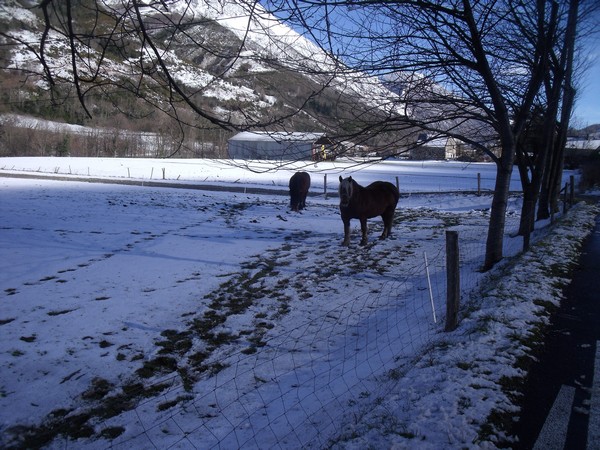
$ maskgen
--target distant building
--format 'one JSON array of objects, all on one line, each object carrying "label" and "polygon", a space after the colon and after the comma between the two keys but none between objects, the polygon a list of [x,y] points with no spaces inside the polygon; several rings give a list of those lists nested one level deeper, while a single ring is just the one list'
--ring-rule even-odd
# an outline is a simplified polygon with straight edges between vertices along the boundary
[{"label": "distant building", "polygon": [[231,159],[293,160],[311,160],[316,161],[330,159],[335,159],[335,145],[324,133],[308,132],[241,132],[228,140],[228,154]]},{"label": "distant building", "polygon": [[458,141],[451,137],[429,138],[427,134],[421,134],[417,141],[417,145],[409,150],[409,160],[449,160],[457,158],[458,148]]},{"label": "distant building", "polygon": [[569,169],[576,169],[583,163],[590,160],[590,158],[598,158],[600,155],[600,140],[588,138],[568,137],[565,145],[564,162],[565,167]]},{"label": "distant building", "polygon": [[571,138],[568,138],[564,149],[571,150],[600,150],[600,139]]}]

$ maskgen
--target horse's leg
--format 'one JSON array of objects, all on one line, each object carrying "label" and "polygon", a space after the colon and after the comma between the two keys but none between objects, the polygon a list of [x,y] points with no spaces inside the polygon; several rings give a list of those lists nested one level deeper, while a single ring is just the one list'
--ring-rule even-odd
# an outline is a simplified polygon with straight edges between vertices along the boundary
[{"label": "horse's leg", "polygon": [[360,218],[362,237],[360,244],[364,246],[368,243],[367,232],[367,219],[365,218]]},{"label": "horse's leg", "polygon": [[341,219],[343,220],[344,228],[344,239],[342,243],[342,246],[349,246],[350,242],[350,219]]},{"label": "horse's leg", "polygon": [[386,239],[388,235],[388,225],[385,214],[381,216],[383,221],[383,230],[381,235],[379,239],[382,240]]},{"label": "horse's leg", "polygon": [[393,215],[394,211],[389,211],[389,210],[384,212],[381,217],[382,217],[383,223],[384,225],[382,234],[379,239],[385,239],[391,235],[392,226],[393,220]]}]

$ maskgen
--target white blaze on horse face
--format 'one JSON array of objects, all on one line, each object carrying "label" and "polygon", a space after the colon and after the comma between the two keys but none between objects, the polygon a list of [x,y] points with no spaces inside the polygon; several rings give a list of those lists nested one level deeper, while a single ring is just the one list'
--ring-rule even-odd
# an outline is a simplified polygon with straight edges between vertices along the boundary
[{"label": "white blaze on horse face", "polygon": [[351,196],[352,198],[352,183],[347,179],[345,179],[340,182],[339,190],[340,200],[340,206],[345,207],[349,206],[350,201]]}]

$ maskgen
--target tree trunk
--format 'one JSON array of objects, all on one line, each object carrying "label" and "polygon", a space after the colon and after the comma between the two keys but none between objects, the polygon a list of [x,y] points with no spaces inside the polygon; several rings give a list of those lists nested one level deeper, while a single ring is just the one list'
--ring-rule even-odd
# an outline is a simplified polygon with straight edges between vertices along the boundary
[{"label": "tree trunk", "polygon": [[533,231],[534,227],[535,205],[537,200],[536,189],[532,183],[529,183],[523,187],[523,202],[521,210],[520,226],[519,227],[518,235],[522,236],[526,236]]},{"label": "tree trunk", "polygon": [[[522,147],[526,144],[521,141],[518,148],[516,150],[516,162],[520,177],[523,194],[523,203],[521,213],[521,217],[518,235],[525,236],[532,230],[530,229],[526,229],[532,225],[529,219],[531,212],[530,210],[532,201],[535,202],[535,198],[533,190],[533,181],[529,179],[529,169],[532,173],[534,169],[534,164],[530,164],[527,155],[526,156],[527,149]],[[528,127],[532,127],[531,123]]]},{"label": "tree trunk", "polygon": [[[533,231],[536,202],[540,199],[540,194],[543,183],[548,167],[547,160],[553,160],[553,153],[555,138],[555,133],[556,119],[558,112],[558,104],[560,97],[560,90],[561,76],[560,81],[555,80],[555,84],[551,96],[544,121],[542,144],[535,159],[535,162],[531,170],[532,174],[529,192],[524,191],[528,198],[524,198],[524,202],[521,219],[521,226],[525,223],[529,223],[531,227],[530,231]],[[530,208],[530,211],[525,212],[525,208]],[[528,205],[526,200],[533,202]]]},{"label": "tree trunk", "polygon": [[[560,81],[564,84],[558,134],[554,141],[545,178],[538,208],[538,220],[548,218],[551,211],[556,212],[558,208],[558,198],[562,185],[562,177],[564,161],[564,151],[570,118],[575,96],[575,90],[572,84],[574,50],[576,37],[579,0],[571,0],[569,4],[569,12],[563,50],[561,57],[560,66],[555,70],[561,74]],[[560,102],[560,94],[555,102]]]},{"label": "tree trunk", "polygon": [[537,220],[541,220],[546,219],[550,217],[550,175],[552,171],[553,162],[555,158],[553,155],[554,149],[547,161],[547,166],[544,172],[544,178],[538,204],[537,215]]},{"label": "tree trunk", "polygon": [[[569,123],[569,119],[571,114],[575,96],[575,90],[570,86],[565,89],[562,111],[561,125],[556,142],[558,149],[558,163],[556,178],[556,184],[562,186],[562,178],[564,166],[564,153],[567,137]],[[556,194],[553,198],[553,204],[556,205],[560,188],[559,188]]]},{"label": "tree trunk", "polygon": [[503,243],[506,215],[515,150],[515,145],[512,143],[503,146],[502,157],[497,164],[497,169],[495,187],[492,203],[486,248],[485,260],[483,270],[486,271],[490,269],[503,258]]}]

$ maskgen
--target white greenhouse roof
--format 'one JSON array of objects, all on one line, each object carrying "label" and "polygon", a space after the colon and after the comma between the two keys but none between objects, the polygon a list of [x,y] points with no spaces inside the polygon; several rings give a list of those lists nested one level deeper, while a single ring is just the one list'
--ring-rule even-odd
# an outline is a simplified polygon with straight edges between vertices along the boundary
[{"label": "white greenhouse roof", "polygon": [[314,142],[326,135],[325,133],[313,132],[240,132],[228,140],[233,141],[263,141],[281,142],[290,141],[294,142],[303,141]]}]

